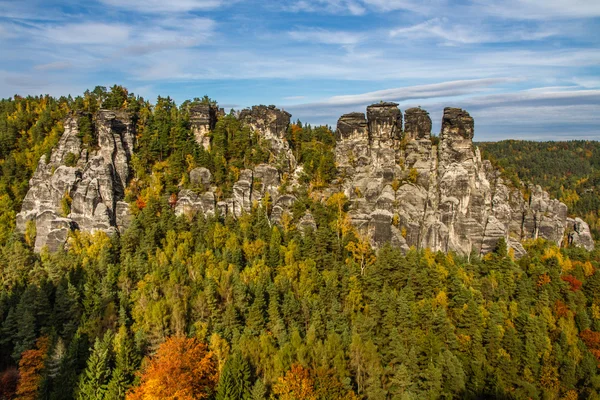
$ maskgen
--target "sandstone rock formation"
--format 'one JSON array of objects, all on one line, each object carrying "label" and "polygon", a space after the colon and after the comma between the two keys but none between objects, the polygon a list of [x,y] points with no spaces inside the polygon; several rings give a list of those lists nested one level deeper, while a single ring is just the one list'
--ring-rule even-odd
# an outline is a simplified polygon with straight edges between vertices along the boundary
[{"label": "sandstone rock formation", "polygon": [[94,116],[95,132],[97,141],[89,146],[84,146],[79,129],[79,119],[89,117],[82,114],[74,114],[67,118],[64,124],[65,130],[58,144],[47,161],[45,154],[41,157],[36,171],[30,181],[30,188],[23,202],[22,209],[17,218],[17,228],[21,231],[25,231],[28,222],[34,223],[36,227],[35,250],[39,251],[46,245],[50,251],[55,251],[63,246],[70,230],[77,229],[92,232],[100,230],[110,233],[115,233],[125,228],[130,220],[129,205],[122,201],[130,173],[129,161],[132,153],[135,137],[135,126],[127,112],[101,110]]},{"label": "sandstone rock formation", "polygon": [[[335,153],[339,177],[322,194],[323,199],[341,189],[350,201],[349,215],[353,225],[377,247],[389,242],[406,250],[411,246],[469,254],[484,254],[494,250],[502,237],[518,257],[524,254],[521,240],[542,237],[559,244],[566,238],[571,244],[593,249],[594,243],[584,220],[567,218],[567,207],[536,186],[516,188],[503,181],[501,174],[473,146],[474,120],[466,111],[456,108],[445,108],[438,145],[431,138],[432,123],[428,113],[420,108],[407,109],[403,117],[396,103],[382,103],[368,106],[366,113],[352,113],[341,116],[337,124]],[[103,110],[94,117],[97,143],[85,147],[80,136],[78,121],[82,114],[71,115],[65,122],[65,131],[49,160],[43,156],[30,183],[30,188],[17,219],[18,228],[24,232],[29,221],[36,224],[37,232],[35,247],[38,251],[46,245],[52,252],[62,247],[70,230],[76,229],[117,233],[126,227],[130,220],[129,205],[122,201],[130,173],[129,162],[134,143],[134,127],[127,113]],[[236,218],[260,204],[268,206],[272,223],[279,223],[296,201],[295,192],[302,169],[296,162],[285,137],[292,115],[273,106],[255,106],[240,113],[238,117],[260,136],[272,153],[271,163],[240,171],[231,196],[220,198],[211,173],[206,167],[190,170],[190,186],[179,191],[174,209],[176,215],[215,214],[231,214]],[[209,134],[216,121],[217,109],[211,106],[197,105],[190,108],[191,125],[198,143],[208,149],[210,145]],[[317,230],[317,223],[307,210],[297,221],[299,231]]]},{"label": "sandstone rock formation", "polygon": [[248,125],[253,131],[258,132],[263,140],[269,143],[269,147],[278,163],[282,162],[286,164],[290,171],[296,168],[296,161],[290,149],[289,144],[285,137],[291,118],[291,114],[272,105],[268,106],[261,105],[242,110],[239,115],[239,119]]},{"label": "sandstone rock formation", "polygon": [[209,150],[210,146],[210,138],[209,134],[214,128],[217,121],[218,115],[223,115],[224,111],[215,106],[206,104],[195,104],[190,106],[189,110],[191,129],[197,143],[202,146],[205,150]]},{"label": "sandstone rock formation", "polygon": [[[355,113],[344,115],[338,120],[336,156],[341,174],[339,182],[351,203],[350,215],[353,223],[378,246],[387,241],[407,249],[410,246],[435,250],[482,254],[493,251],[502,236],[518,256],[525,253],[520,240],[542,237],[558,244],[562,242],[568,223],[574,226],[571,241],[589,248],[594,246],[584,221],[567,222],[567,206],[552,198],[538,186],[529,188],[530,198],[526,200],[520,190],[506,185],[488,161],[482,160],[478,149],[473,149],[474,120],[466,111],[455,108],[445,108],[443,117],[439,145],[433,147],[431,139],[431,121],[427,112],[419,108],[406,110],[404,132],[401,132],[401,117],[394,103],[370,105],[366,114]],[[385,123],[380,123],[382,113],[385,109]]]}]

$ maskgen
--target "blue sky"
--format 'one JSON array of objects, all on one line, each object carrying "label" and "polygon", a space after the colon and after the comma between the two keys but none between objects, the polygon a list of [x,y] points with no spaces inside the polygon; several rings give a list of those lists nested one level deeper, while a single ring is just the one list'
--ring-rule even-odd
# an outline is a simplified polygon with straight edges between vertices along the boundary
[{"label": "blue sky", "polygon": [[600,0],[479,0],[467,1],[421,0],[97,0],[0,0],[0,98],[26,94],[77,95],[98,85],[108,86],[117,83],[153,101],[157,95],[169,95],[178,102],[207,94],[228,109],[261,104],[277,104],[305,122],[334,125],[342,113],[365,110],[366,105],[382,100],[399,102],[401,108],[421,106],[431,113],[436,133],[444,106],[464,107],[476,118],[476,140],[521,139],[543,140],[576,139],[600,139]]}]

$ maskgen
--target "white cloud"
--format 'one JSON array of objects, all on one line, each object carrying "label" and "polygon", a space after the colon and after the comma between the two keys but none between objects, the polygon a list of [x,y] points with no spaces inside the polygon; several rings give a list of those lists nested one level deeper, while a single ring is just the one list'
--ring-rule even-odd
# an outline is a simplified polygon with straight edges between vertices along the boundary
[{"label": "white cloud", "polygon": [[54,42],[66,44],[81,44],[85,45],[104,44],[109,44],[118,46],[129,39],[131,30],[129,26],[121,24],[112,24],[89,22],[83,22],[85,23],[67,24],[68,25],[46,27],[42,31],[46,38]]},{"label": "white cloud", "polygon": [[362,105],[382,101],[405,101],[411,99],[422,99],[457,96],[479,92],[484,88],[488,88],[492,86],[515,81],[513,78],[488,78],[482,79],[451,81],[433,84],[412,86],[381,90],[354,95],[340,95],[331,97],[315,103],[296,105],[295,108],[307,108],[319,106],[332,106],[337,107],[355,105]]},{"label": "white cloud", "polygon": [[40,64],[33,67],[36,70],[41,71],[60,70],[64,70],[72,67],[72,63],[65,61],[55,61],[57,62],[53,62],[44,64]]},{"label": "white cloud", "polygon": [[308,29],[291,31],[287,34],[294,40],[304,42],[308,42],[326,44],[349,45],[353,45],[359,43],[364,39],[364,35],[358,33],[343,31],[331,31],[323,29]]},{"label": "white cloud", "polygon": [[390,31],[390,37],[399,37],[411,39],[437,38],[447,42],[466,44],[508,42],[539,40],[544,39],[557,34],[556,30],[544,29],[523,29],[514,26],[497,28],[494,30],[493,26],[461,25],[452,23],[446,18],[434,18],[418,24],[406,27],[397,28]]},{"label": "white cloud", "polygon": [[600,64],[600,50],[595,49],[577,48],[570,48],[561,50],[541,50],[537,51],[527,50],[515,50],[480,53],[473,57],[473,61],[478,63],[498,66],[539,67],[573,67],[596,66]]},{"label": "white cloud", "polygon": [[298,100],[302,100],[306,98],[306,96],[286,96],[288,97],[283,97],[283,100],[288,100],[293,101]]},{"label": "white cloud", "polygon": [[474,8],[488,15],[511,19],[525,20],[530,19],[534,20],[580,18],[591,18],[600,16],[600,2],[595,0],[511,0],[500,2],[493,0],[482,0],[474,3]]},{"label": "white cloud", "polygon": [[355,0],[301,0],[282,5],[282,8],[287,11],[296,12],[323,12],[335,14],[348,14],[358,16],[365,14],[366,10],[360,2]]},{"label": "white cloud", "polygon": [[[221,0],[143,0],[99,0],[104,4],[124,9],[135,11],[142,13],[173,13],[206,10],[216,9],[226,3]],[[227,2],[231,3],[231,0]]]}]

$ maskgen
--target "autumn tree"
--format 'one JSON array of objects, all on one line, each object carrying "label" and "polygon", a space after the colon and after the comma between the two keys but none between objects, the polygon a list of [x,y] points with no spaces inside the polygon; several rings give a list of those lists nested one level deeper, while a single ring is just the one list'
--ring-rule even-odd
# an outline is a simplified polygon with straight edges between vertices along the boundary
[{"label": "autumn tree", "polygon": [[207,350],[207,346],[194,338],[178,337],[170,337],[159,347],[156,354],[147,360],[140,377],[140,385],[127,395],[127,400],[148,400],[159,399],[186,400],[210,398],[218,379],[217,365],[213,353]]},{"label": "autumn tree", "polygon": [[310,375],[310,371],[298,363],[292,365],[291,369],[287,371],[284,377],[280,377],[277,382],[273,387],[273,393],[279,396],[279,400],[315,400],[317,399],[314,388],[314,383],[313,379]]},{"label": "autumn tree", "polygon": [[43,372],[45,368],[45,362],[49,345],[49,337],[43,336],[36,341],[35,349],[27,350],[23,353],[19,365],[20,378],[16,393],[19,399],[25,400],[30,399],[34,400],[38,398],[39,392],[43,379]]}]

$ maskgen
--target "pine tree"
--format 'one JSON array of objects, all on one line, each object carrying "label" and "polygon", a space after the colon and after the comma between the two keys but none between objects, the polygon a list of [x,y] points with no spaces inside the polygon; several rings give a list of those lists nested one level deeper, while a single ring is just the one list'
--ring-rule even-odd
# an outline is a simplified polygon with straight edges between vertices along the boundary
[{"label": "pine tree", "polygon": [[252,399],[252,390],[251,383],[252,375],[250,366],[246,360],[238,353],[231,355],[224,366],[217,388],[216,400],[233,400],[237,399],[244,400],[248,400]]},{"label": "pine tree", "polygon": [[105,398],[113,400],[125,398],[125,394],[134,381],[135,373],[139,364],[139,357],[134,347],[134,343],[126,328],[122,325],[115,340],[116,346],[115,367],[107,387],[107,392]]},{"label": "pine tree", "polygon": [[108,330],[101,341],[98,337],[94,343],[94,347],[87,362],[87,366],[80,378],[77,396],[78,400],[82,400],[103,399],[107,391],[107,386],[110,379],[111,373],[112,352],[111,348],[112,340],[112,332]]}]

